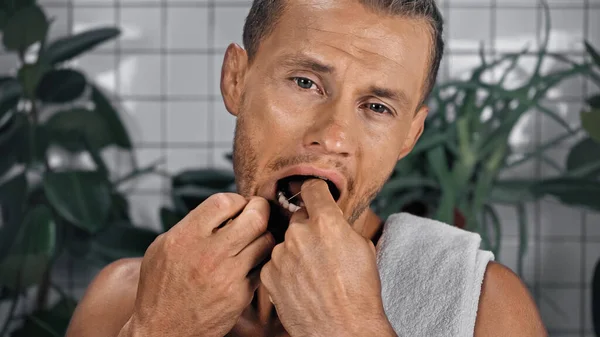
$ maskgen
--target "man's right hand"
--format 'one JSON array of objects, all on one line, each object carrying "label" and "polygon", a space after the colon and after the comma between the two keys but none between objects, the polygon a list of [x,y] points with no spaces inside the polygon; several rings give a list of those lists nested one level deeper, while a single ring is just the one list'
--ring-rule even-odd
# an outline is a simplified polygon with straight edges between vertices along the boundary
[{"label": "man's right hand", "polygon": [[[119,336],[224,336],[231,330],[246,307],[250,305],[255,291],[260,283],[260,270],[249,272],[267,258],[275,245],[272,235],[266,231],[269,217],[269,204],[265,199],[256,197],[248,201],[238,194],[217,194],[209,198],[190,213],[167,233],[160,235],[148,249],[142,261],[136,301],[133,313]],[[221,224],[238,215],[232,222],[219,229]]]}]

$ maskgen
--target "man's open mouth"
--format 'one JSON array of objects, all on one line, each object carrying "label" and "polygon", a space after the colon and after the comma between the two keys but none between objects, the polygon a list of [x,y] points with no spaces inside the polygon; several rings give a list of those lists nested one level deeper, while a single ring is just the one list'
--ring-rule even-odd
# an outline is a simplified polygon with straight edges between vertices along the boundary
[{"label": "man's open mouth", "polygon": [[302,184],[309,179],[322,179],[327,183],[330,192],[335,201],[339,199],[341,192],[334,182],[326,178],[312,175],[292,175],[282,179],[277,182],[277,188],[276,199],[281,207],[293,213],[305,206],[300,192]]}]

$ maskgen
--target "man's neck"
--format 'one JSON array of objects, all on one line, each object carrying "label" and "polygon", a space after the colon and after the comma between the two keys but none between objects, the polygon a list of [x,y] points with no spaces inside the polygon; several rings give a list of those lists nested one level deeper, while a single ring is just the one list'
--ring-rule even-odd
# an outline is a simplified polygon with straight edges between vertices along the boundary
[{"label": "man's neck", "polygon": [[368,208],[356,221],[353,225],[354,230],[361,235],[367,239],[373,240],[375,244],[380,235],[383,228],[383,223],[382,219],[375,214],[372,209]]}]

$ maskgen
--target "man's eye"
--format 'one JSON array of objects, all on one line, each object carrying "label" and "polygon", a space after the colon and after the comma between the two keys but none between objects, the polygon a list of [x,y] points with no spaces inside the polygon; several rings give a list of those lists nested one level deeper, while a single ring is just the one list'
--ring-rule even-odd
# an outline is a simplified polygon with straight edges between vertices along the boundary
[{"label": "man's eye", "polygon": [[391,112],[385,105],[377,103],[368,103],[367,102],[366,107],[373,111],[377,113],[391,113]]},{"label": "man's eye", "polygon": [[304,89],[311,89],[314,84],[315,83],[311,80],[306,78],[299,77],[295,77],[294,80],[298,86]]}]

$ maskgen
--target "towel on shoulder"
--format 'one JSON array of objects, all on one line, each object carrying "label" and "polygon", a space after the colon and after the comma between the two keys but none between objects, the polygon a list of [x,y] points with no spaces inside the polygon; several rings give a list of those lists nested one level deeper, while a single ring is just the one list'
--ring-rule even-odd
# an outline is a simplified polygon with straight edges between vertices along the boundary
[{"label": "towel on shoulder", "polygon": [[382,285],[382,296],[385,312],[393,328],[399,336],[423,337],[473,337],[474,329],[481,288],[486,268],[489,262],[494,260],[494,256],[491,252],[480,249],[481,238],[478,234],[466,231],[440,222],[403,213],[391,215],[385,222],[382,235],[377,243],[377,264]]}]

